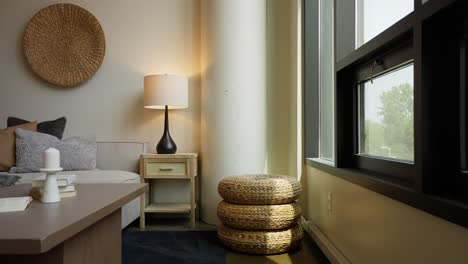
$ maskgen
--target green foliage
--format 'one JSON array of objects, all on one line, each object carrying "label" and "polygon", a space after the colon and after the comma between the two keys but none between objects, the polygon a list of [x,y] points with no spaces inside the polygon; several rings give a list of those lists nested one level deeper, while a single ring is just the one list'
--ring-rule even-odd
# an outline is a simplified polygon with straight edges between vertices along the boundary
[{"label": "green foliage", "polygon": [[378,113],[382,118],[383,122],[379,123],[368,120],[365,121],[365,153],[392,158],[406,160],[414,160],[414,126],[413,87],[409,84],[403,84],[397,87],[393,87],[390,91],[383,92],[380,96],[382,105]]}]

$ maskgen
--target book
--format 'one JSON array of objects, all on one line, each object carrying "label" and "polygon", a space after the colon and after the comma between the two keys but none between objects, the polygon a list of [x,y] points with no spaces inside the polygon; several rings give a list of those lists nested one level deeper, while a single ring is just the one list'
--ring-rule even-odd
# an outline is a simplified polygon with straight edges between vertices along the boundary
[{"label": "book", "polygon": [[[70,185],[74,183],[76,179],[76,175],[74,174],[58,174],[57,177],[57,185],[60,187],[62,187]],[[37,178],[32,181],[32,186],[35,187],[43,187],[45,183],[45,179],[46,175],[44,175]]]},{"label": "book", "polygon": [[75,197],[77,194],[76,189],[75,191],[65,192],[60,193],[60,197],[63,198]]},{"label": "book", "polygon": [[[33,187],[30,192],[29,194],[35,199],[40,201],[42,198],[43,189],[42,189],[38,187]],[[60,192],[59,194],[61,198],[66,198],[73,197],[77,196],[77,192],[75,189],[74,191],[64,192]]]},{"label": "book", "polygon": [[76,190],[74,186],[75,185],[68,185],[66,186],[60,186],[59,188],[59,192],[61,193],[72,192]]},{"label": "book", "polygon": [[9,212],[24,211],[29,204],[30,204],[32,200],[32,196],[26,196],[24,197],[18,197],[0,198],[0,213],[7,212]]}]

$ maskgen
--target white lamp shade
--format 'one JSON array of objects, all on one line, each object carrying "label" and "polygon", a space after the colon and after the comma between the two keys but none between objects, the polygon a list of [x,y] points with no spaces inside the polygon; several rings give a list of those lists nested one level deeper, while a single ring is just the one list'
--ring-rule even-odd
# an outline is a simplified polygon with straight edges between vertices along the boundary
[{"label": "white lamp shade", "polygon": [[162,74],[160,75],[152,75],[144,77],[144,107],[151,109],[164,109],[167,104],[169,109],[177,109],[188,108],[188,79],[180,76]]}]

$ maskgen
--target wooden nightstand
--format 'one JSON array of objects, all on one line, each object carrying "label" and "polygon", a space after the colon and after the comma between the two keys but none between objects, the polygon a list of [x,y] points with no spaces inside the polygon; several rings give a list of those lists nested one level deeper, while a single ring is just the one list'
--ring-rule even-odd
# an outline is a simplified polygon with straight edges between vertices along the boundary
[{"label": "wooden nightstand", "polygon": [[[192,227],[194,227],[196,218],[197,198],[196,191],[196,177],[198,173],[197,163],[198,153],[189,153],[185,154],[145,154],[140,156],[140,173],[142,183],[149,183],[149,192],[150,202],[146,207],[145,199],[145,195],[141,195],[140,228],[145,228],[145,213],[190,213],[191,223]],[[190,203],[155,203],[151,200],[154,196],[154,190],[151,186],[150,181],[159,179],[172,180],[190,180]]]}]

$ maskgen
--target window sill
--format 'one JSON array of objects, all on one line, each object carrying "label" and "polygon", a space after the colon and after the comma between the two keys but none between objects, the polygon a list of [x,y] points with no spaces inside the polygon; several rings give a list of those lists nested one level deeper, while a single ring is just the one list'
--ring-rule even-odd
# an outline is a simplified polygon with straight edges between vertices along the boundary
[{"label": "window sill", "polygon": [[309,166],[344,180],[355,184],[398,201],[419,209],[431,214],[462,226],[468,228],[468,204],[418,192],[406,184],[402,183],[395,183],[393,179],[391,181],[380,175],[370,172],[356,169],[346,168],[336,168],[333,164],[329,165],[321,159],[317,159],[307,158],[305,163]]},{"label": "window sill", "polygon": [[329,166],[334,167],[335,167],[335,163],[332,161],[320,158],[307,158],[308,162],[309,160],[313,162],[318,163]]}]

